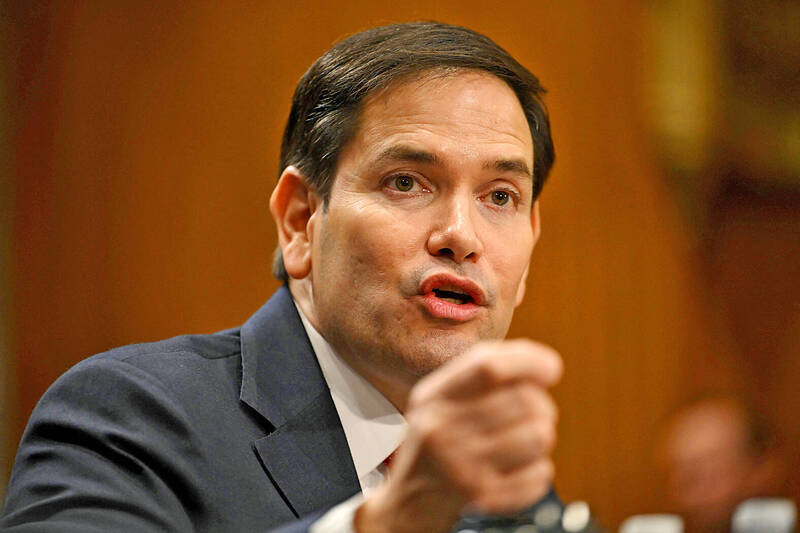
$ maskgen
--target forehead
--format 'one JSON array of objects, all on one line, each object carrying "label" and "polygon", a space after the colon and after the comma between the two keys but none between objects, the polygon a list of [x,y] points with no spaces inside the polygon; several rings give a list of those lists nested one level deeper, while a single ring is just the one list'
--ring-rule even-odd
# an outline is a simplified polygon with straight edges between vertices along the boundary
[{"label": "forehead", "polygon": [[686,455],[717,451],[721,449],[738,449],[743,446],[747,429],[740,412],[733,406],[722,403],[698,406],[685,412],[675,421],[671,436],[673,452],[677,455]]},{"label": "forehead", "polygon": [[477,156],[476,151],[497,153],[483,155],[516,156],[525,160],[531,169],[533,162],[533,145],[529,127],[521,105],[513,90],[502,80],[486,72],[469,70],[429,71],[402,79],[368,96],[363,103],[359,116],[355,136],[350,144],[362,150],[378,149],[395,143],[415,143],[432,144],[428,148],[459,152],[464,156]]}]

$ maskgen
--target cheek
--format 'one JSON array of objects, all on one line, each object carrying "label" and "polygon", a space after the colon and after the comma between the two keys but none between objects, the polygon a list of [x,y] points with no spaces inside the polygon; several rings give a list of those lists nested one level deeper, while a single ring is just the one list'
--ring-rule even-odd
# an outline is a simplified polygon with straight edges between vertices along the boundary
[{"label": "cheek", "polygon": [[376,289],[385,290],[383,283],[398,277],[409,265],[410,260],[416,255],[421,248],[419,236],[421,224],[414,224],[399,217],[382,212],[363,209],[352,215],[330,220],[328,236],[324,238],[321,253],[334,255],[340,259],[337,268],[343,270],[353,279],[357,278],[364,288],[364,284],[374,284]]},{"label": "cheek", "polygon": [[512,242],[505,239],[501,240],[495,239],[487,249],[487,255],[491,258],[492,266],[499,284],[499,289],[505,299],[516,299],[519,282],[529,262],[532,249],[532,237],[527,236]]}]

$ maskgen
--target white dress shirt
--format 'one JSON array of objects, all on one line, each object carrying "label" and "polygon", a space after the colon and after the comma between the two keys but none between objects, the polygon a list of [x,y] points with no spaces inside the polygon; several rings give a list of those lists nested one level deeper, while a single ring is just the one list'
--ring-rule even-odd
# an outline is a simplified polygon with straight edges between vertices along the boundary
[{"label": "white dress shirt", "polygon": [[353,516],[364,496],[382,483],[385,478],[386,470],[383,462],[400,444],[405,436],[407,424],[402,414],[373,386],[343,361],[329,344],[308,320],[300,308],[296,306],[328,386],[346,437],[362,493],[333,508],[311,526],[310,532],[341,533],[353,533]]}]

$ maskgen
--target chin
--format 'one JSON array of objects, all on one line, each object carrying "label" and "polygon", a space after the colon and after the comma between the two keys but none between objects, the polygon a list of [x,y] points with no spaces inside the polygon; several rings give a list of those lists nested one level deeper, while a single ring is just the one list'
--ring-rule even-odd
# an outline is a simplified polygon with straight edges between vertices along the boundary
[{"label": "chin", "polygon": [[447,335],[433,335],[424,339],[416,346],[407,346],[412,350],[406,352],[401,358],[407,367],[415,376],[422,377],[437,369],[451,359],[463,354],[481,339],[473,337],[466,337]]}]

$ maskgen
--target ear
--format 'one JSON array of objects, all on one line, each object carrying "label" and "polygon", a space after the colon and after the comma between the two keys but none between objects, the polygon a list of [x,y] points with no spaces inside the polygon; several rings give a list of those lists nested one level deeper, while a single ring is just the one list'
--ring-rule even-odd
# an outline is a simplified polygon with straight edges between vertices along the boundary
[{"label": "ear", "polygon": [[[533,237],[533,240],[531,252],[532,252],[540,236],[541,228],[539,209],[539,204],[538,200],[534,204],[531,213],[531,221]],[[515,307],[518,307],[522,302],[525,296],[527,279],[530,265],[530,258],[529,261],[525,268],[518,287],[515,302]]]},{"label": "ear", "polygon": [[310,222],[319,204],[318,196],[309,186],[303,174],[294,166],[289,166],[282,173],[270,199],[270,209],[277,228],[280,248],[286,270],[290,277],[297,279],[305,278],[311,272],[312,254],[312,226]]}]

